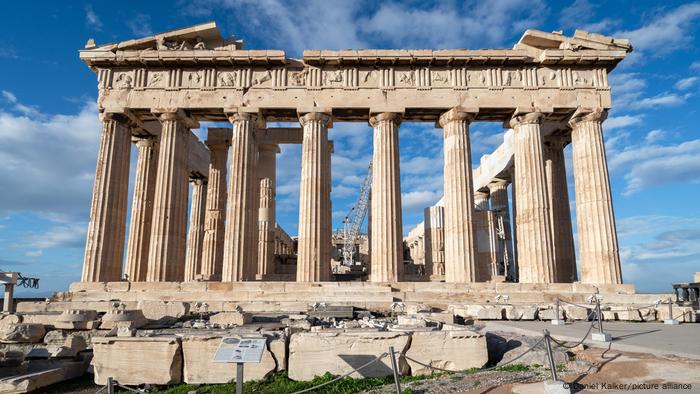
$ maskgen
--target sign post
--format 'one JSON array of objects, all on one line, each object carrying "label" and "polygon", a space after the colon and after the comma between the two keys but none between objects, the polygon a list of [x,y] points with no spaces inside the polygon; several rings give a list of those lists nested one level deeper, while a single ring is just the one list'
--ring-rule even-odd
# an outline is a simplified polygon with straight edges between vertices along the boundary
[{"label": "sign post", "polygon": [[239,336],[223,337],[214,357],[214,362],[223,363],[236,363],[236,394],[243,394],[244,367],[244,363],[260,363],[263,352],[266,348],[266,337]]}]

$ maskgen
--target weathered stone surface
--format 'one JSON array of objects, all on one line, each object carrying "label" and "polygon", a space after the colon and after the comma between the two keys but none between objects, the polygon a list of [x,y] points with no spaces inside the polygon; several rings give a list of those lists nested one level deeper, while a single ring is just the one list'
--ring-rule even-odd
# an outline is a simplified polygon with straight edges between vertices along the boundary
[{"label": "weathered stone surface", "polygon": [[52,312],[46,312],[44,313],[36,313],[22,314],[21,316],[22,322],[27,323],[43,324],[47,329],[55,327],[56,320],[60,317],[60,313]]},{"label": "weathered stone surface", "polygon": [[503,306],[497,305],[484,305],[483,308],[477,311],[477,318],[481,320],[499,320],[503,319],[504,311]]},{"label": "weathered stone surface", "polygon": [[[326,371],[336,375],[344,374],[388,352],[390,345],[397,351],[403,351],[408,343],[409,335],[399,332],[353,331],[345,333],[315,332],[296,333],[291,336],[289,348],[289,377],[294,380],[309,380],[318,375],[323,375]],[[389,358],[385,356],[382,360],[352,374],[353,377],[375,377],[391,375],[392,371]]]},{"label": "weathered stone surface", "polygon": [[681,322],[686,322],[686,323],[698,321],[696,313],[691,307],[681,307],[673,304],[672,316],[669,317],[668,309],[668,305],[661,305],[656,308],[656,312],[657,320],[660,321],[672,319],[675,319]]},{"label": "weathered stone surface", "polygon": [[176,301],[140,301],[137,308],[142,310],[144,316],[148,319],[151,320],[150,325],[155,326],[167,326],[171,325],[180,318],[187,315],[189,312],[190,307],[189,303]]},{"label": "weathered stone surface", "polygon": [[642,321],[642,319],[641,315],[639,311],[635,309],[630,309],[632,310],[623,310],[615,311],[615,315],[617,319],[617,320],[626,321]]},{"label": "weathered stone surface", "polygon": [[426,375],[435,371],[410,360],[412,359],[434,367],[451,370],[462,370],[472,368],[479,368],[485,365],[488,360],[486,337],[471,331],[461,330],[449,331],[414,332],[411,337],[410,345],[406,353],[406,361],[410,367],[412,375]]},{"label": "weathered stone surface", "polygon": [[[579,307],[571,305],[564,305],[559,307],[564,309],[564,311],[567,319],[572,320],[589,320],[590,316],[590,309],[586,309]],[[552,314],[553,317],[553,311]]]},{"label": "weathered stone surface", "polygon": [[397,324],[401,326],[420,326],[424,327],[427,325],[426,321],[421,316],[411,315],[398,315],[397,318]]},{"label": "weathered stone surface", "polygon": [[[510,333],[496,332],[488,332],[485,334],[488,345],[489,363],[493,364],[502,365],[514,359],[522,354],[535,345],[541,337],[528,337]],[[517,360],[516,363],[527,365],[531,365],[535,364],[542,365],[548,365],[547,354],[544,345],[540,344],[537,348]],[[555,364],[563,364],[567,362],[569,358],[568,354],[564,349],[554,346],[553,353],[555,360]]]},{"label": "weathered stone surface", "polygon": [[139,328],[145,326],[148,322],[142,311],[137,309],[138,310],[112,310],[103,316],[101,320],[100,329],[105,330],[110,330],[120,325],[128,325],[132,328]]},{"label": "weathered stone surface", "polygon": [[69,334],[65,339],[62,345],[57,347],[55,346],[49,346],[50,352],[51,357],[58,358],[72,358],[77,356],[79,352],[86,350],[88,346],[86,341],[84,337],[73,334]]},{"label": "weathered stone surface", "polygon": [[7,325],[15,325],[23,322],[23,316],[18,314],[0,314],[0,326]]},{"label": "weathered stone surface", "polygon": [[100,323],[98,319],[97,312],[94,310],[78,310],[72,309],[64,312],[55,320],[54,324],[55,328],[62,329],[87,330],[93,329],[98,327]]},{"label": "weathered stone surface", "polygon": [[211,324],[217,324],[221,326],[235,325],[239,326],[252,323],[252,317],[253,317],[251,313],[234,311],[232,312],[221,312],[211,316],[209,320]]},{"label": "weathered stone surface", "polygon": [[504,307],[505,311],[506,319],[511,320],[535,320],[538,310],[538,306],[526,305],[508,305]]},{"label": "weathered stone surface", "polygon": [[180,383],[182,379],[182,356],[180,340],[173,336],[160,336],[156,337],[123,337],[93,338],[93,346],[94,356],[92,364],[94,368],[95,378],[95,383],[99,385],[105,385],[108,377],[112,377],[121,384],[129,385],[150,384],[171,384]]},{"label": "weathered stone surface", "polygon": [[17,351],[10,350],[6,351],[0,351],[0,367],[15,367],[20,365],[24,360],[24,353]]},{"label": "weathered stone surface", "polygon": [[0,343],[36,343],[41,341],[46,332],[44,326],[40,324],[28,323],[18,323],[16,324],[0,324]]},{"label": "weathered stone surface", "polygon": [[89,365],[89,361],[62,361],[37,372],[33,372],[0,380],[0,393],[25,393],[32,392],[41,388],[81,376],[85,373]]},{"label": "weathered stone surface", "polygon": [[[236,363],[216,363],[212,361],[222,339],[221,335],[185,335],[182,339],[182,345],[184,366],[183,371],[183,379],[185,383],[194,384],[209,384],[224,383],[235,381],[236,373]],[[265,335],[268,339],[268,349],[263,352],[263,356],[260,363],[249,363],[245,365],[244,381],[262,379],[277,370],[278,361],[284,364],[284,360],[276,360],[279,355],[279,346],[284,347],[285,339],[283,335]],[[274,354],[270,349],[274,346],[278,353]]]},{"label": "weathered stone surface", "polygon": [[555,319],[564,320],[564,309],[560,307],[559,309],[558,318],[554,307],[555,306],[549,306],[545,307],[539,307],[538,314],[539,320],[551,320]]},{"label": "weathered stone surface", "polygon": [[410,315],[421,313],[428,313],[432,312],[432,308],[430,305],[423,303],[406,303],[405,305],[406,309],[406,313]]}]

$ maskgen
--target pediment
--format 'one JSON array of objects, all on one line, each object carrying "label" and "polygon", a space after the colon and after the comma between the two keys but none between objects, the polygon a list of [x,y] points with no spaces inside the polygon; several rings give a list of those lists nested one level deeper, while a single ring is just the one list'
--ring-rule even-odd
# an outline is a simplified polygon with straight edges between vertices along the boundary
[{"label": "pediment", "polygon": [[617,39],[612,37],[591,33],[581,30],[576,30],[573,37],[564,36],[561,32],[556,32],[548,33],[537,30],[527,30],[513,49],[530,49],[545,50],[550,49],[571,50],[575,51],[584,50],[622,51],[629,52],[633,51],[628,39]]}]

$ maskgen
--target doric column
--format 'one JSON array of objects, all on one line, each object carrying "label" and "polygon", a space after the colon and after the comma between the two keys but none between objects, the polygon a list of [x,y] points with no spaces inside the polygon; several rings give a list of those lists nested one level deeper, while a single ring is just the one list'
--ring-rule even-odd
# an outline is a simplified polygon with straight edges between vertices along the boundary
[{"label": "doric column", "polygon": [[121,272],[124,253],[124,246],[128,192],[131,139],[131,133],[125,116],[113,113],[103,113],[101,117],[102,126],[101,139],[98,155],[87,236],[82,275],[82,282],[117,281],[121,279]]},{"label": "doric column", "polygon": [[280,151],[279,146],[275,144],[260,144],[258,147],[258,155],[257,174],[259,178],[259,199],[258,222],[259,237],[258,238],[258,258],[257,277],[264,280],[267,275],[274,274],[274,233],[276,222],[276,204],[275,200],[276,190],[276,156]]},{"label": "doric column", "polygon": [[396,113],[380,113],[370,118],[370,123],[374,130],[373,145],[374,145],[371,195],[371,227],[371,282],[396,282],[401,279],[403,268],[402,221],[399,158],[398,130],[400,122],[400,115]]},{"label": "doric column", "polygon": [[563,149],[566,143],[560,138],[552,136],[544,146],[544,152],[550,208],[550,216],[554,246],[554,259],[556,267],[556,281],[562,283],[571,283],[576,281],[577,276],[570,208],[568,194],[567,179]]},{"label": "doric column", "polygon": [[212,129],[208,130],[206,144],[209,148],[210,154],[209,173],[206,196],[206,206],[202,252],[201,273],[203,280],[216,281],[221,280],[223,264],[224,244],[224,222],[226,211],[226,204],[227,196],[226,187],[227,169],[226,165],[230,138],[228,129]]},{"label": "doric column", "polygon": [[424,248],[426,271],[427,276],[442,271],[437,267],[444,264],[444,208],[440,206],[432,206],[424,209]]},{"label": "doric column", "polygon": [[518,255],[517,224],[517,194],[516,190],[517,186],[515,180],[515,168],[513,165],[510,169],[511,184],[511,188],[512,214],[511,213],[512,220],[511,224],[512,228],[513,246],[513,263],[509,272],[511,275],[510,279],[514,282],[519,282],[519,275],[518,263],[519,259]]},{"label": "doric column", "polygon": [[[332,226],[332,203],[331,199],[332,179],[331,159],[334,147],[333,142],[328,140],[326,152],[324,176],[323,177],[326,190],[323,195],[328,196],[325,200],[326,205],[325,209],[324,224],[324,229],[323,233],[325,237],[324,243],[328,245],[328,247],[321,250],[326,251],[326,255],[322,257],[322,263],[330,266],[330,262],[332,257],[332,251],[333,247],[332,240],[332,235],[333,231]],[[323,269],[321,272],[326,276],[322,278],[322,281],[332,281],[332,273],[331,269]]]},{"label": "doric column", "polygon": [[303,130],[302,155],[299,214],[299,229],[297,261],[297,282],[316,282],[330,279],[330,260],[325,260],[330,254],[330,244],[328,235],[324,233],[327,226],[327,209],[330,199],[329,175],[327,170],[328,150],[328,128],[331,122],[330,115],[322,113],[309,113],[300,117]]},{"label": "doric column", "polygon": [[158,153],[158,147],[156,137],[140,138],[136,141],[138,155],[132,203],[130,228],[126,256],[126,272],[129,281],[138,282],[146,280],[148,265],[148,257],[152,224],[153,206],[157,173]]},{"label": "doric column", "polygon": [[484,211],[489,210],[489,193],[487,192],[482,191],[478,191],[474,193],[474,205],[477,210],[479,210]]},{"label": "doric column", "polygon": [[608,112],[598,108],[597,110],[580,110],[575,113],[570,122],[572,129],[572,146],[575,188],[577,224],[578,228],[581,279],[582,283],[609,284],[617,284],[622,283],[618,244],[609,177],[601,124]]},{"label": "doric column", "polygon": [[257,181],[255,168],[257,159],[257,149],[255,139],[255,123],[258,116],[248,113],[233,113],[229,118],[233,125],[233,130],[229,168],[229,180],[225,234],[222,280],[226,282],[234,282],[254,279],[257,266],[255,258],[257,254],[257,202],[253,201],[256,195]]},{"label": "doric column", "polygon": [[517,208],[517,238],[519,277],[521,283],[550,283],[556,281],[553,249],[552,232],[550,221],[550,206],[548,197],[542,139],[540,124],[543,117],[542,113],[534,112],[515,116],[509,121],[515,132],[514,145],[514,153]]},{"label": "doric column", "polygon": [[186,117],[182,110],[154,110],[158,114],[162,127],[159,145],[158,166],[157,170],[147,276],[146,280],[151,282],[170,281],[180,281],[184,279],[187,221],[189,147],[190,135],[190,127],[197,127],[196,123]]},{"label": "doric column", "polygon": [[499,245],[497,257],[498,261],[503,262],[505,271],[503,274],[513,279],[514,275],[514,260],[509,208],[508,191],[507,192],[508,181],[500,179],[494,179],[488,186],[490,193],[490,198],[491,208],[495,211],[497,223],[503,232],[502,241]]},{"label": "doric column", "polygon": [[202,178],[196,178],[192,180],[192,199],[191,204],[185,266],[185,281],[194,281],[201,273],[202,250],[204,233],[204,224],[206,208],[206,204],[207,180]]},{"label": "doric column", "polygon": [[456,107],[440,116],[439,125],[444,128],[444,172],[445,260],[445,282],[464,283],[476,281],[476,260],[475,256],[476,236],[474,222],[474,200],[469,132],[469,124],[474,118],[474,114],[462,110]]}]

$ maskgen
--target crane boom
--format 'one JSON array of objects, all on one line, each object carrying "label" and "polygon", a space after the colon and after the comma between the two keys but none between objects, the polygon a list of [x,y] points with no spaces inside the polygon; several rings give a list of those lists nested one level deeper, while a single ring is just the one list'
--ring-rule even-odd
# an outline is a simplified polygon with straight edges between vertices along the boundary
[{"label": "crane boom", "polygon": [[367,212],[371,188],[372,174],[372,162],[369,163],[367,175],[364,180],[360,191],[360,195],[356,204],[350,211],[343,221],[344,225],[343,236],[344,234],[343,253],[343,265],[350,266],[354,264],[355,245]]}]

